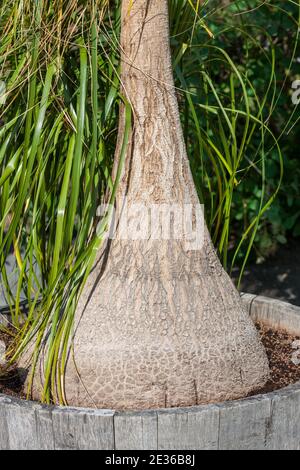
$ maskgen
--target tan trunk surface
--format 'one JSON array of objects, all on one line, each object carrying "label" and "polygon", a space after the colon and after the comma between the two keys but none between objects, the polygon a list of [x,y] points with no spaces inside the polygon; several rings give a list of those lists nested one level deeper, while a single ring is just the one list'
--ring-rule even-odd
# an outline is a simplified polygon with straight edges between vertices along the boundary
[{"label": "tan trunk surface", "polygon": [[[267,381],[269,371],[266,356],[253,324],[242,306],[239,296],[228,276],[222,268],[205,228],[205,240],[202,250],[186,250],[184,240],[113,240],[103,257],[99,258],[80,300],[76,316],[75,359],[80,380],[70,357],[66,378],[66,393],[69,404],[74,405],[123,409],[186,406],[241,397]],[[122,12],[122,85],[134,111],[134,124],[117,202],[119,208],[125,192],[129,203],[140,202],[148,205],[160,203],[197,204],[198,200],[190,170],[182,133],[172,74],[169,39],[167,0],[134,0],[130,9],[130,0],[124,0]],[[120,140],[124,127],[124,117],[121,111],[120,124]]]}]

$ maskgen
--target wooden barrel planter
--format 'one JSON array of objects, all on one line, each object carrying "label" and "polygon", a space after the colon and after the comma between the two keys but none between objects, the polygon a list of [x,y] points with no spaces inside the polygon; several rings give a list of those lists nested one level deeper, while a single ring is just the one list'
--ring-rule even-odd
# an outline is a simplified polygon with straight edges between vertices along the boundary
[{"label": "wooden barrel planter", "polygon": [[[235,401],[203,406],[131,412],[117,412],[113,410],[98,410],[78,408],[68,408],[45,406],[35,403],[0,395],[0,449],[57,449],[156,450],[237,449],[266,449],[300,449],[300,382],[278,391]],[[253,319],[277,329],[281,329],[296,335],[300,334],[300,308],[284,302],[250,294],[244,294],[243,299]]]}]

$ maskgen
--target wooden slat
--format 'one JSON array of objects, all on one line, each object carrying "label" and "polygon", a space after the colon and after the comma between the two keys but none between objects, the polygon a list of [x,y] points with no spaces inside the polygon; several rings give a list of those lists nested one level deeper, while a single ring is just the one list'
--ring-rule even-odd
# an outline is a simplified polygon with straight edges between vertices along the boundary
[{"label": "wooden slat", "polygon": [[300,450],[300,384],[289,387],[281,391],[270,394],[271,404],[271,412],[269,425],[267,435],[267,448],[275,450]]},{"label": "wooden slat", "polygon": [[54,432],[52,418],[52,407],[40,405],[36,410],[36,418],[37,428],[39,443],[39,450],[55,450],[55,445]]},{"label": "wooden slat", "polygon": [[0,395],[0,450],[9,450],[10,448],[8,429],[6,415],[6,406],[10,401],[7,397]]},{"label": "wooden slat", "polygon": [[260,321],[276,329],[282,329],[287,331],[292,334],[299,334],[300,328],[300,308],[289,303],[275,299],[262,296],[257,296],[249,294],[242,294],[242,300],[244,304],[248,309],[251,316],[254,321]]},{"label": "wooden slat", "polygon": [[153,450],[157,449],[157,413],[153,410],[148,412],[134,413],[116,413],[114,420],[115,434],[115,446],[116,450]]},{"label": "wooden slat", "polygon": [[218,445],[219,423],[219,411],[218,407],[211,405],[182,409],[174,409],[158,412],[158,449],[167,450],[176,450],[217,449]]},{"label": "wooden slat", "polygon": [[109,450],[114,449],[114,435],[113,420],[114,412],[109,410],[83,410],[71,408],[56,408],[52,413],[52,418],[55,441],[55,449],[98,450]]},{"label": "wooden slat", "polygon": [[25,400],[20,400],[12,399],[4,405],[5,409],[9,442],[9,446],[10,450],[35,450],[39,449],[39,441],[36,422],[36,415],[35,411],[36,409],[35,405],[30,402],[26,402]]},{"label": "wooden slat", "polygon": [[224,404],[220,405],[219,450],[261,450],[266,448],[266,435],[269,422],[271,406],[271,401],[267,398],[262,397],[258,398],[253,397],[248,399]]}]

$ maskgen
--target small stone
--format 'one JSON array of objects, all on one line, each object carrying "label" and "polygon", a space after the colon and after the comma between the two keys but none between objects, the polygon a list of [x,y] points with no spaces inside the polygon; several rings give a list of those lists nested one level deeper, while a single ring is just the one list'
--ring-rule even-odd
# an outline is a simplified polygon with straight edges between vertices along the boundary
[{"label": "small stone", "polygon": [[300,365],[300,359],[297,354],[298,353],[294,353],[292,356],[291,360],[293,364],[297,366]]},{"label": "small stone", "polygon": [[293,340],[292,347],[295,351],[296,350],[292,355],[292,359],[290,360],[294,363],[293,364],[297,366],[300,365],[300,340],[295,340],[294,342]]},{"label": "small stone", "polygon": [[6,364],[5,355],[6,351],[6,347],[3,341],[0,340],[0,366],[2,366],[2,367]]},{"label": "small stone", "polygon": [[300,340],[294,340],[292,344],[292,348],[295,349],[300,349]]}]

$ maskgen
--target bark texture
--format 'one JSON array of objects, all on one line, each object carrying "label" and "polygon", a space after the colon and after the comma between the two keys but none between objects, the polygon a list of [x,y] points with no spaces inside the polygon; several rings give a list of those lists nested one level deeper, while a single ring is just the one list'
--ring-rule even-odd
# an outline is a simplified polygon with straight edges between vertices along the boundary
[{"label": "bark texture", "polygon": [[[76,316],[76,331],[74,347],[75,368],[72,357],[69,361],[66,376],[66,394],[69,404],[119,409],[126,409],[185,406],[237,398],[264,384],[268,378],[269,370],[266,356],[253,324],[241,303],[239,296],[227,274],[223,271],[205,227],[204,245],[201,250],[187,250],[183,240],[112,240],[103,256],[99,256],[79,303]],[[182,133],[173,80],[170,54],[167,0],[132,0],[124,0],[122,10],[122,86],[134,110],[134,122],[123,175],[117,200],[117,206],[121,206],[124,192],[129,203],[141,202],[147,205],[162,203],[197,204],[198,200],[190,170]],[[120,119],[120,139],[124,128],[124,116],[122,111]]]}]

